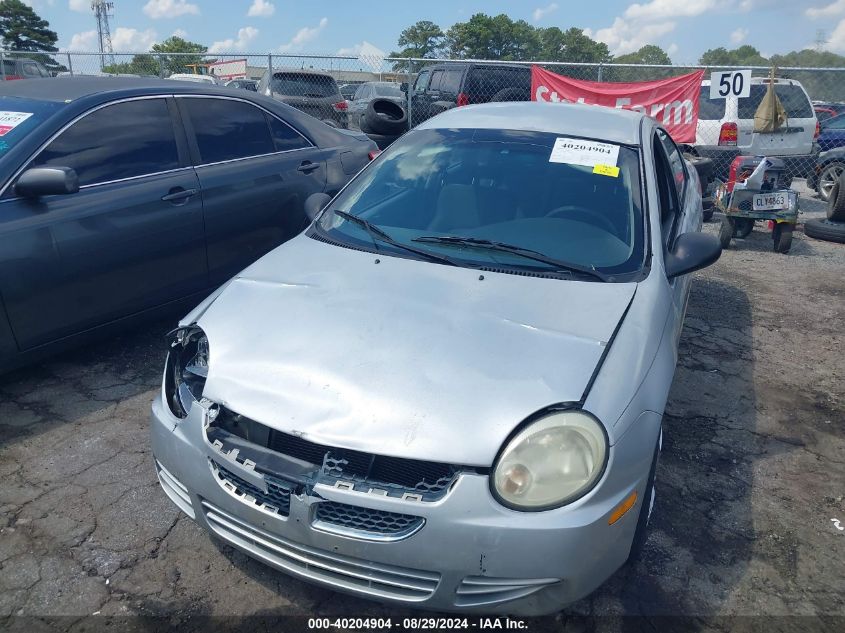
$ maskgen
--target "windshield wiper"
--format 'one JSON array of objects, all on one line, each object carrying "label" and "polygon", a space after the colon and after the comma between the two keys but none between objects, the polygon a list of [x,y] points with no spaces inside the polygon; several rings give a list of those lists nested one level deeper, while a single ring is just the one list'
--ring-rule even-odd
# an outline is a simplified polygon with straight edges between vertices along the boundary
[{"label": "windshield wiper", "polygon": [[509,253],[546,264],[555,268],[555,272],[573,272],[587,275],[605,282],[608,280],[607,276],[592,268],[587,267],[561,261],[530,249],[497,241],[479,238],[456,236],[422,236],[413,239],[414,242],[433,243],[437,244],[475,247]]},{"label": "windshield wiper", "polygon": [[396,240],[380,228],[367,220],[342,210],[332,209],[333,213],[364,228],[370,236],[377,251],[379,250],[377,240],[380,240],[393,246],[443,264],[456,265],[454,261],[450,258],[433,253],[404,244]]}]

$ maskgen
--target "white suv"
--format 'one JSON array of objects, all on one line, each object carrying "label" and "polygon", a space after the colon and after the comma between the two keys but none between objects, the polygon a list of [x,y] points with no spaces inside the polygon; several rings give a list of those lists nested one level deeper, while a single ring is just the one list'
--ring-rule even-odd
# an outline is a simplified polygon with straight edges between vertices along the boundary
[{"label": "white suv", "polygon": [[710,80],[705,80],[702,84],[695,150],[698,155],[712,159],[717,177],[726,178],[732,159],[738,155],[763,155],[781,158],[785,161],[788,177],[803,177],[811,171],[818,151],[815,142],[819,132],[818,122],[811,101],[799,81],[787,79],[775,79],[775,90],[787,114],[787,122],[782,128],[772,133],[754,133],[754,115],[767,90],[769,78],[751,77],[750,97],[742,98],[733,97],[710,99]]}]

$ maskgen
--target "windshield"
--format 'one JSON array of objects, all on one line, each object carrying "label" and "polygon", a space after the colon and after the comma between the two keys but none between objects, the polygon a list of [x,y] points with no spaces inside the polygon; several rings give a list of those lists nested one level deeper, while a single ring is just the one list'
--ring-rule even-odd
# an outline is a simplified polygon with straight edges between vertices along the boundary
[{"label": "windshield", "polygon": [[419,130],[410,132],[395,143],[344,190],[320,218],[316,227],[332,239],[367,249],[409,256],[390,244],[375,241],[365,227],[331,212],[334,208],[362,218],[388,234],[397,243],[422,248],[467,266],[549,271],[550,266],[518,254],[466,243],[442,243],[431,238],[453,236],[504,243],[540,254],[557,261],[615,276],[640,272],[645,254],[638,152],[631,148],[604,144],[606,155],[599,162],[575,149],[560,151],[561,143],[597,145],[547,133],[518,131],[461,129],[457,130]]},{"label": "windshield", "polygon": [[287,96],[326,97],[334,96],[339,94],[338,88],[334,80],[330,77],[325,76],[299,73],[277,73],[273,75],[272,88],[274,93]]},{"label": "windshield", "polygon": [[56,111],[66,104],[58,102],[33,100],[11,97],[0,97],[0,157]]},{"label": "windshield", "polygon": [[[815,116],[812,106],[807,96],[799,85],[775,84],[775,92],[780,100],[788,117],[794,119],[798,118],[811,119]],[[753,119],[767,91],[768,85],[757,84],[750,87],[750,97],[738,98],[738,119]]]},{"label": "windshield", "polygon": [[379,97],[396,97],[400,98],[405,97],[398,84],[385,83],[383,84],[373,84],[375,95]]}]

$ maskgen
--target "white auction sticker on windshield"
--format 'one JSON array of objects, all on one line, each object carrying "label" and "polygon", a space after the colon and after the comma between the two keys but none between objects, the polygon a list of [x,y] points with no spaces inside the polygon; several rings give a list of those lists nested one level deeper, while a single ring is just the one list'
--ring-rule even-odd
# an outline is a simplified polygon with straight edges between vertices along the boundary
[{"label": "white auction sticker on windshield", "polygon": [[0,111],[0,136],[4,136],[18,125],[33,115],[32,113],[5,111]]},{"label": "white auction sticker on windshield", "polygon": [[598,165],[617,166],[619,146],[613,144],[563,137],[558,137],[555,142],[548,162],[570,164],[591,167]]}]

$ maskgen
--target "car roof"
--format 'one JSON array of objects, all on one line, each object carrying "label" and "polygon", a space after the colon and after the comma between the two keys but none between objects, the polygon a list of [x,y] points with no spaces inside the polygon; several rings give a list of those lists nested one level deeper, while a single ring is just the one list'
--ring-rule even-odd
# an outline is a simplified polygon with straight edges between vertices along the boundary
[{"label": "car roof", "polygon": [[498,102],[453,108],[419,125],[416,129],[494,129],[535,131],[599,139],[619,144],[640,145],[640,127],[645,115],[633,111],[589,105],[539,102]]},{"label": "car roof", "polygon": [[292,68],[278,67],[273,69],[273,74],[288,74],[311,75],[315,75],[328,77],[334,80],[334,77],[329,73],[324,71],[306,68]]},{"label": "car roof", "polygon": [[224,87],[207,82],[179,81],[181,80],[135,77],[96,77],[66,76],[49,79],[22,80],[11,82],[0,82],[0,96],[12,96],[31,99],[61,102],[75,101],[81,98],[99,94],[118,93],[123,97],[127,93],[147,94],[157,92],[173,94],[182,93],[188,94],[193,93],[231,95]]}]

